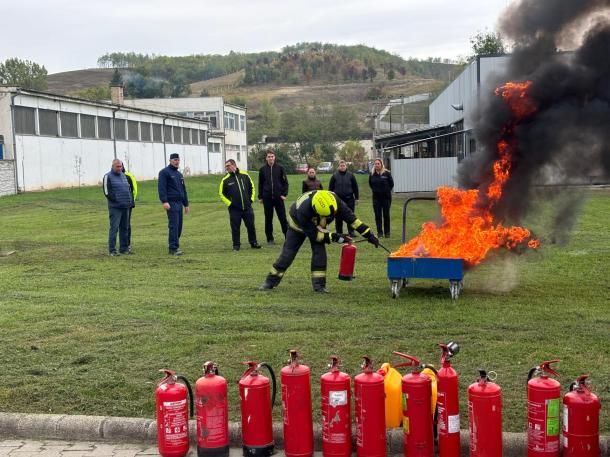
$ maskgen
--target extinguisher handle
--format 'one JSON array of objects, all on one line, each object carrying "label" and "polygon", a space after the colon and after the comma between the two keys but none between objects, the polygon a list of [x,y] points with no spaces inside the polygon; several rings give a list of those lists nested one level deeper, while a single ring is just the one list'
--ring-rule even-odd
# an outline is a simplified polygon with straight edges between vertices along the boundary
[{"label": "extinguisher handle", "polygon": [[194,414],[194,399],[192,389],[190,384],[186,377],[182,375],[178,374],[177,373],[176,378],[176,379],[183,382],[187,388],[189,397],[190,411],[190,412],[189,416],[192,418]]},{"label": "extinguisher handle", "polygon": [[276,376],[272,368],[268,363],[264,362],[263,362],[259,364],[257,368],[262,367],[266,368],[270,375],[272,383],[272,392],[271,405],[271,409],[273,409],[275,402],[277,390]]},{"label": "extinguisher handle", "polygon": [[396,351],[393,351],[393,354],[404,358],[408,360],[408,362],[406,362],[394,365],[395,368],[402,367],[410,366],[415,367],[420,367],[421,363],[419,359],[410,355]]},{"label": "extinguisher handle", "polygon": [[559,373],[552,369],[549,365],[560,362],[560,360],[556,359],[557,360],[544,361],[540,366],[540,367],[542,371],[557,377],[560,377]]}]

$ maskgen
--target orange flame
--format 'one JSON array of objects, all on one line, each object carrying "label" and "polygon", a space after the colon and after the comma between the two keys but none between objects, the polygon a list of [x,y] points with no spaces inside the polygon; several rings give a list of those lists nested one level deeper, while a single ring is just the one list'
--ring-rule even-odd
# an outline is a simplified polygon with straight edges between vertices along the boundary
[{"label": "orange flame", "polygon": [[[532,81],[516,83],[510,82],[496,89],[495,94],[502,97],[514,115],[513,123],[505,127],[502,133],[503,138],[497,142],[498,159],[492,165],[493,180],[486,188],[470,190],[460,190],[455,188],[441,187],[436,190],[443,222],[439,225],[429,222],[423,224],[420,234],[401,246],[398,251],[391,254],[392,257],[419,257],[462,258],[469,267],[480,263],[486,256],[490,250],[500,248],[513,249],[525,242],[529,248],[539,248],[540,240],[532,239],[529,229],[517,226],[505,227],[499,222],[494,221],[492,209],[501,199],[504,186],[510,176],[512,165],[513,144],[512,133],[515,125],[524,117],[534,113],[537,109],[535,102],[526,95]],[[487,197],[480,199],[480,191]]]}]

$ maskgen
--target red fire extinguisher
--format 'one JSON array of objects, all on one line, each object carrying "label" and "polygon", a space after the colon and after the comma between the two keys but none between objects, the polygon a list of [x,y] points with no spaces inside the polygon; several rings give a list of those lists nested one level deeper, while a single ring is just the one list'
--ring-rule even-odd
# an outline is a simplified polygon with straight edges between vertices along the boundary
[{"label": "red fire extinguisher", "polygon": [[[187,404],[187,391],[190,402],[190,416],[193,416],[193,397],[191,387],[186,378],[170,370],[162,369],[161,372],[165,373],[165,377],[159,382],[155,392],[157,417],[158,450],[160,455],[164,457],[183,457],[189,452],[189,404]],[[181,380],[184,384],[176,383]]]},{"label": "red fire extinguisher", "polygon": [[373,370],[373,363],[370,357],[364,356],[364,362],[362,366],[362,373],[358,374],[354,379],[355,406],[357,454],[358,457],[386,457],[385,405],[384,377]]},{"label": "red fire extinguisher", "polygon": [[502,441],[502,392],[500,386],[491,381],[485,370],[479,369],[479,379],[468,387],[469,428],[470,434],[470,457],[502,457],[503,450]]},{"label": "red fire extinguisher", "polygon": [[204,375],[196,381],[195,396],[197,427],[197,451],[198,457],[225,457],[229,455],[228,408],[227,393],[227,383],[224,377],[218,375],[217,365],[209,361],[203,365]]},{"label": "red fire extinguisher", "polygon": [[284,450],[287,457],[309,457],[313,455],[313,428],[311,398],[310,368],[299,363],[297,350],[289,350],[290,356],[289,364],[281,369],[282,402],[283,410]]},{"label": "red fire extinguisher", "polygon": [[[271,456],[274,452],[274,445],[272,423],[272,409],[275,403],[276,391],[276,379],[273,369],[266,363],[260,363],[250,361],[242,363],[248,366],[247,370],[243,373],[239,382],[241,415],[243,452],[245,457],[264,457]],[[260,368],[266,368],[269,372],[271,379],[271,384],[268,378],[259,373]]]},{"label": "red fire extinguisher", "polygon": [[330,370],[322,376],[320,384],[321,392],[322,434],[322,451],[324,457],[350,457],[352,452],[351,415],[351,381],[349,375],[340,371],[340,359],[336,356],[331,356]]},{"label": "red fire extinguisher", "polygon": [[349,242],[342,245],[340,260],[340,265],[338,279],[348,281],[352,280],[354,278],[354,274],[355,262],[357,250],[356,246],[353,243]]},{"label": "red fire extinguisher", "polygon": [[445,344],[439,344],[442,350],[441,360],[440,358],[441,367],[437,373],[437,383],[438,387],[437,402],[437,424],[439,453],[440,457],[460,457],[460,425],[458,387],[458,377],[456,372],[451,365],[451,358],[460,351],[457,343],[453,342]]},{"label": "red fire extinguisher", "polygon": [[599,438],[599,414],[601,407],[598,397],[592,393],[586,383],[587,375],[581,375],[570,387],[570,391],[563,397],[563,457],[599,457],[600,453]]},{"label": "red fire extinguisher", "polygon": [[414,370],[402,377],[403,413],[404,448],[404,455],[411,457],[434,457],[433,417],[431,407],[432,389],[430,376],[420,374],[423,368],[421,361],[410,355],[394,351],[393,354],[405,358],[408,362],[396,364],[395,368],[410,366]]},{"label": "red fire extinguisher", "polygon": [[[538,366],[531,369],[528,374],[527,392],[528,406],[528,457],[559,457],[559,437],[560,391],[560,384],[557,380],[549,378],[548,374],[559,376],[557,372],[550,368],[551,364],[559,362],[559,360],[544,361]],[[540,377],[534,376],[540,373]]]}]

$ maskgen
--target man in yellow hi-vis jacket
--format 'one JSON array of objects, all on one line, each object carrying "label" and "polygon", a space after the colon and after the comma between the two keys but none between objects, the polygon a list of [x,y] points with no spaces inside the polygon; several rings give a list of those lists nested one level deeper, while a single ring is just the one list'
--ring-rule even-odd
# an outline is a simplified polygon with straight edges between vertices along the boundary
[{"label": "man in yellow hi-vis jacket", "polygon": [[273,265],[260,289],[262,290],[275,288],[280,282],[284,274],[293,261],[305,240],[309,239],[312,251],[311,268],[312,285],[315,292],[326,293],[326,272],[327,264],[326,245],[331,242],[343,243],[350,240],[350,236],[329,231],[328,226],[336,217],[340,217],[350,226],[377,248],[380,242],[367,225],[360,221],[346,204],[332,192],[324,190],[317,190],[304,193],[291,207],[288,216],[289,226],[281,254]]},{"label": "man in yellow hi-vis jacket", "polygon": [[128,222],[127,237],[128,249],[127,254],[132,254],[131,243],[131,221],[132,211],[135,206],[135,204],[138,194],[138,187],[137,182],[134,175],[126,169],[123,163],[123,172],[127,178],[129,184],[133,202],[131,207],[128,212]]},{"label": "man in yellow hi-vis jacket", "polygon": [[227,173],[222,179],[219,188],[219,195],[222,201],[228,206],[232,236],[233,248],[234,251],[239,251],[240,247],[240,231],[241,221],[243,220],[247,230],[249,243],[253,249],[260,249],[261,247],[257,241],[252,204],[254,200],[255,188],[252,180],[248,173],[238,169],[236,163],[233,159],[226,160],[225,167]]}]

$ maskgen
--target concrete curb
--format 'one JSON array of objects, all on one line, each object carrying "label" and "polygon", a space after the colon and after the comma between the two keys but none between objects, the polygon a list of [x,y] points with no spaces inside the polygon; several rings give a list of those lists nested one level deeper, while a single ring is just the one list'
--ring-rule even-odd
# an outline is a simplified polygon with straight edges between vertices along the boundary
[{"label": "concrete curb", "polygon": [[[120,443],[142,443],[155,445],[157,436],[156,421],[152,419],[131,418],[104,416],[62,415],[7,413],[0,412],[0,438],[22,438],[39,440],[46,439],[53,439],[65,441],[102,441]],[[521,457],[527,454],[525,433],[504,432],[504,457]],[[392,429],[387,432],[388,455],[403,454],[403,434],[401,429]],[[229,429],[231,446],[241,447],[241,430],[239,422],[230,422]],[[276,421],[273,425],[275,443],[279,449],[283,447],[282,423]],[[599,457],[610,457],[610,436],[602,436],[600,440],[601,453]],[[469,456],[469,433],[465,430],[461,430],[462,456]],[[321,427],[314,423],[315,450],[321,450]],[[196,421],[190,421],[191,441],[195,445]]]}]

